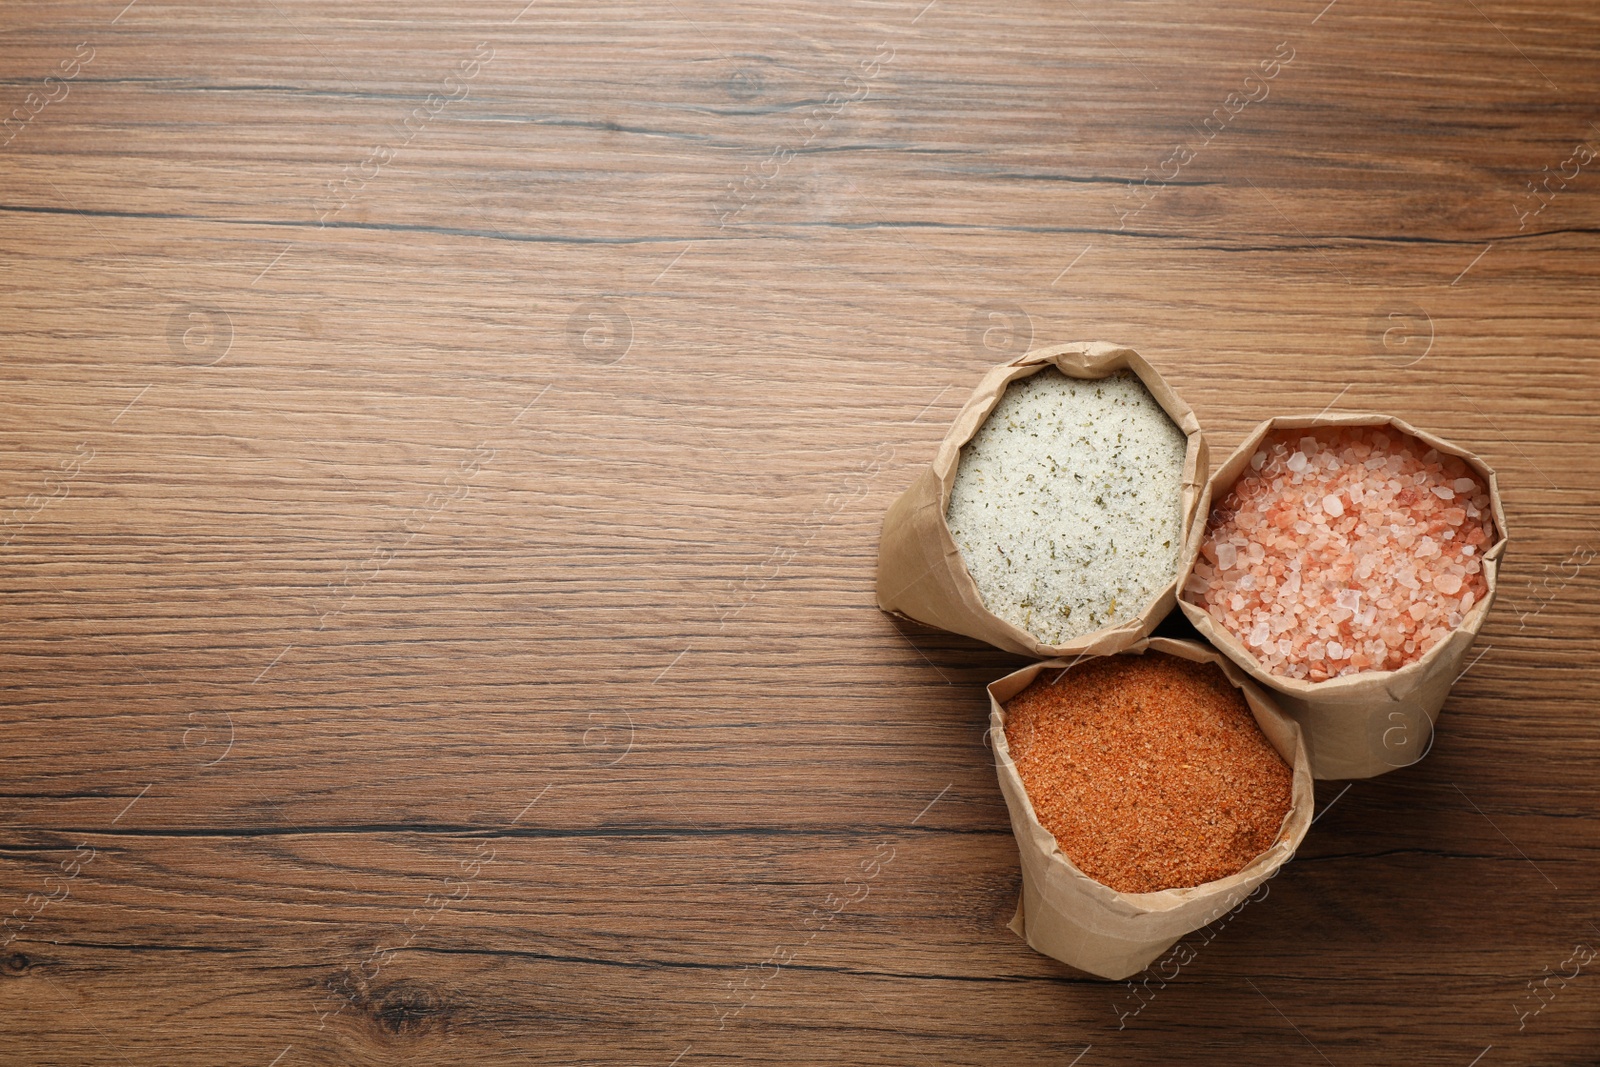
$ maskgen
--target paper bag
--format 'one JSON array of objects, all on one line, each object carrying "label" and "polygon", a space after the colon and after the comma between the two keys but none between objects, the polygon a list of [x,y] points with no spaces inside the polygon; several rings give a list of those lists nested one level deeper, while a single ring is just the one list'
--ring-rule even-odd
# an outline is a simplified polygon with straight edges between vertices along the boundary
[{"label": "paper bag", "polygon": [[[1191,533],[1204,514],[1200,507],[1208,461],[1204,439],[1194,413],[1150,365],[1133,350],[1102,342],[1082,342],[1033,350],[1013,362],[990,369],[959,412],[929,465],[887,511],[880,542],[876,598],[882,610],[974,638],[1011,652],[1042,657],[1109,654],[1125,648],[1150,633],[1172,608],[1198,546]],[[986,609],[945,520],[962,448],[982,425],[1009,383],[1054,366],[1073,379],[1097,379],[1127,368],[1137,375],[1156,401],[1188,439],[1180,503],[1184,544],[1173,579],[1135,617],[1058,645],[1049,645]]]},{"label": "paper bag", "polygon": [[1195,662],[1215,663],[1241,691],[1263,733],[1293,771],[1291,806],[1275,843],[1237,873],[1198,886],[1134,894],[1119,892],[1081,873],[1061,851],[1053,835],[1040,824],[1010,754],[1005,731],[1005,704],[1043,672],[1066,669],[1073,661],[1061,659],[1029,665],[987,686],[991,703],[989,731],[1002,793],[1005,797],[1021,860],[1023,894],[1010,928],[1036,950],[1086,972],[1113,980],[1137,974],[1186,934],[1209,924],[1234,908],[1289,860],[1306,834],[1314,807],[1313,781],[1300,727],[1221,654],[1197,642],[1157,638],[1137,641],[1121,654],[1161,652]]},{"label": "paper bag", "polygon": [[1416,661],[1395,671],[1368,671],[1316,682],[1270,674],[1243,642],[1185,596],[1178,599],[1184,613],[1203,636],[1274,695],[1275,699],[1304,729],[1314,776],[1319,779],[1348,779],[1372,777],[1415,762],[1430,749],[1434,726],[1452,684],[1467,666],[1467,655],[1491,608],[1496,592],[1498,567],[1507,545],[1506,523],[1494,471],[1468,451],[1416,428],[1397,418],[1378,414],[1278,417],[1262,423],[1221,466],[1208,485],[1200,518],[1191,529],[1190,561],[1197,556],[1206,532],[1205,518],[1215,503],[1224,500],[1262,441],[1273,431],[1342,426],[1391,426],[1443,453],[1462,458],[1485,483],[1498,539],[1479,555],[1488,592],[1471,607],[1455,630]]}]

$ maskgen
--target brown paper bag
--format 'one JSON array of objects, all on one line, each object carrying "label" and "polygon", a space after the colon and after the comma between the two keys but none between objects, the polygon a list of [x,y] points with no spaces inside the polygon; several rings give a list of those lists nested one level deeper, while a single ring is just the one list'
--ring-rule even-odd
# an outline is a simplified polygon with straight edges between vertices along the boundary
[{"label": "brown paper bag", "polygon": [[[932,462],[887,510],[880,543],[876,598],[882,610],[971,637],[1011,652],[1042,657],[1110,654],[1146,636],[1174,606],[1176,594],[1193,561],[1192,528],[1204,514],[1200,507],[1208,461],[1205,442],[1194,413],[1149,364],[1133,350],[1102,342],[1082,342],[1032,350],[1013,362],[990,369],[951,425]],[[946,513],[963,446],[975,435],[1010,382],[1036,373],[1052,365],[1071,378],[1100,379],[1126,368],[1132,370],[1188,439],[1181,501],[1185,547],[1173,581],[1131,621],[1087,634],[1059,646],[1047,645],[985,608],[946,523]]]},{"label": "brown paper bag", "polygon": [[[1498,540],[1480,555],[1488,592],[1469,611],[1458,628],[1420,659],[1396,671],[1367,671],[1317,682],[1276,676],[1266,671],[1246,645],[1199,607],[1179,597],[1183,612],[1203,636],[1268,690],[1305,731],[1314,776],[1319,779],[1369,778],[1415,762],[1431,747],[1433,728],[1451,686],[1466,667],[1468,653],[1489,612],[1496,594],[1498,566],[1507,544],[1507,527],[1494,471],[1467,450],[1415,428],[1401,419],[1379,414],[1277,417],[1260,424],[1222,465],[1207,486],[1201,516],[1208,516],[1213,505],[1225,498],[1263,439],[1272,431],[1337,426],[1391,426],[1441,452],[1463,458],[1486,483]],[[1192,528],[1188,558],[1197,558],[1205,533],[1204,517]]]},{"label": "brown paper bag", "polygon": [[1217,651],[1195,642],[1156,638],[1137,641],[1122,654],[1141,654],[1148,649],[1196,662],[1216,663],[1231,682],[1240,688],[1262,732],[1293,770],[1292,803],[1276,842],[1238,873],[1199,886],[1133,894],[1119,892],[1082,874],[1060,850],[1053,835],[1040,824],[1011,758],[1005,731],[1005,704],[1044,671],[1067,668],[1074,661],[1061,659],[1032,664],[988,685],[991,707],[989,730],[1001,789],[1006,801],[1021,858],[1023,894],[1010,928],[1039,952],[1102,978],[1119,979],[1138,973],[1189,932],[1204,927],[1234,908],[1292,857],[1310,825],[1314,803],[1313,781],[1300,727]]}]

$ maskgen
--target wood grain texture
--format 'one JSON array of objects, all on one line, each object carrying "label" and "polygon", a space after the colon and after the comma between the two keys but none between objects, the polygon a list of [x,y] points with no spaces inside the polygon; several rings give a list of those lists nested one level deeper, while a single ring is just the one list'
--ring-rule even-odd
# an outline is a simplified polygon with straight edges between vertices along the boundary
[{"label": "wood grain texture", "polygon": [[[1600,944],[1597,531],[1600,455],[1593,342],[1600,277],[1600,11],[1547,1],[1221,4],[666,3],[11,1],[0,7],[0,293],[0,916],[0,1059],[7,1064],[953,1064],[1592,1064],[1600,1061],[1600,963],[1568,963]],[[924,462],[982,370],[1038,344],[1094,338],[1134,346],[1194,405],[1217,460],[1271,413],[1389,411],[1472,448],[1498,470],[1513,530],[1500,601],[1422,764],[1374,781],[1318,786],[1322,815],[1265,900],[1201,935],[1177,977],[1130,986],[1091,980],[1030,951],[1006,929],[1019,887],[1015,851],[984,739],[983,685],[1020,662],[973,642],[886,619],[871,597],[878,516]]]}]

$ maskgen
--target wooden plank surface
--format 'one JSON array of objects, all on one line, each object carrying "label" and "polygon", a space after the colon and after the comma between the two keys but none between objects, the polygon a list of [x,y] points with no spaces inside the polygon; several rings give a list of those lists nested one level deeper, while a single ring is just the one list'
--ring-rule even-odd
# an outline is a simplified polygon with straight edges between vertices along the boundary
[{"label": "wooden plank surface", "polygon": [[[493,1],[9,2],[0,8],[0,293],[0,915],[0,1059],[9,1064],[906,1063],[1593,1064],[1600,1056],[1600,849],[1596,574],[1600,444],[1593,346],[1600,281],[1600,11],[1548,1],[1091,5],[815,0],[797,6]],[[877,527],[983,369],[1041,343],[1118,340],[1147,355],[1195,407],[1218,459],[1271,413],[1391,411],[1472,448],[1499,470],[1513,533],[1500,600],[1424,763],[1374,781],[1320,784],[1321,818],[1264,900],[1190,941],[1194,960],[1138,987],[1095,981],[1031,952],[1006,929],[1019,887],[1015,851],[984,739],[983,685],[1021,661],[966,640],[886,619],[871,597]]]}]

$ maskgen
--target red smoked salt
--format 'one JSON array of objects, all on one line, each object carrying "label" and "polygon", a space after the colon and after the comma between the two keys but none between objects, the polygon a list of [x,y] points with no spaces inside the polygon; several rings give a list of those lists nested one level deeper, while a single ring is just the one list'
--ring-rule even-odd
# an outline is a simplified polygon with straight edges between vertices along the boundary
[{"label": "red smoked salt", "polygon": [[1182,594],[1240,639],[1273,675],[1316,681],[1372,670],[1395,670],[1417,660],[1459,626],[1467,612],[1488,593],[1480,557],[1497,540],[1486,485],[1465,461],[1433,449],[1391,426],[1276,431],[1264,439],[1230,492],[1211,515],[1197,562]]},{"label": "red smoked salt", "polygon": [[1275,842],[1292,803],[1293,774],[1263,733],[1240,692],[1215,665],[1152,652],[1094,658],[1061,672],[1047,671],[1005,704],[1007,745],[1039,822],[1080,872],[1120,892],[1138,893],[1198,885],[1238,872]]}]

